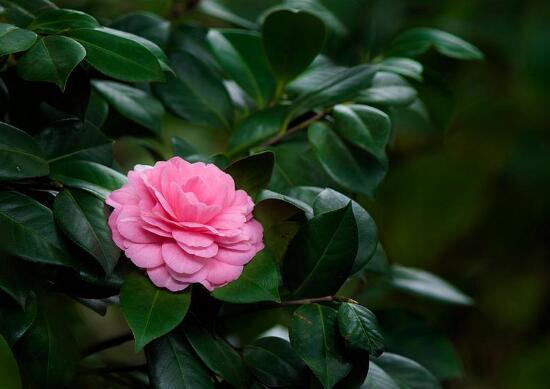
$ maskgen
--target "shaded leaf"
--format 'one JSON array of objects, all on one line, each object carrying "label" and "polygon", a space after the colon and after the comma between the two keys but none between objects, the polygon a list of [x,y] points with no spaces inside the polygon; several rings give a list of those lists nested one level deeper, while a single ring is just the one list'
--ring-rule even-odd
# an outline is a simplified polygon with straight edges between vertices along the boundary
[{"label": "shaded leaf", "polygon": [[368,104],[390,105],[405,106],[410,104],[417,98],[417,93],[415,89],[411,87],[409,83],[403,78],[397,74],[381,71],[376,73],[371,86],[360,93],[360,94],[356,99],[357,102]]},{"label": "shaded leaf", "polygon": [[9,54],[25,51],[33,46],[38,37],[34,32],[19,28],[10,24],[0,23],[0,57]]},{"label": "shaded leaf", "polygon": [[40,13],[27,28],[41,33],[50,34],[54,34],[82,28],[95,28],[100,26],[96,19],[90,15],[80,11],[68,9],[52,9]]},{"label": "shaded leaf", "polygon": [[96,91],[92,91],[88,103],[86,110],[85,117],[85,121],[89,122],[98,128],[101,128],[105,122],[108,116],[109,110],[109,106],[107,102]]},{"label": "shaded leaf", "polygon": [[33,295],[27,299],[26,305],[23,310],[19,305],[7,305],[0,307],[0,333],[12,348],[20,338],[24,335],[34,322],[37,314],[37,305],[35,296]]},{"label": "shaded leaf", "polygon": [[18,259],[3,255],[0,258],[0,290],[2,290],[15,300],[23,310],[25,309],[28,297],[31,292],[31,286],[23,274],[18,262]]},{"label": "shaded leaf", "polygon": [[18,389],[22,388],[18,365],[12,352],[8,344],[4,338],[0,334],[0,387],[8,389]]},{"label": "shaded leaf", "polygon": [[378,65],[381,71],[392,72],[404,76],[412,78],[418,81],[422,81],[423,79],[422,75],[423,71],[423,67],[422,64],[414,60],[408,58],[398,57],[390,57],[386,58],[381,62]]},{"label": "shaded leaf", "polygon": [[377,389],[381,388],[388,389],[440,389],[441,386],[435,377],[426,369],[416,362],[396,354],[389,353],[385,353],[377,358],[371,358],[369,373],[365,382],[361,387],[363,389]]},{"label": "shaded leaf", "polygon": [[142,37],[154,43],[160,47],[166,46],[170,33],[170,22],[150,12],[133,12],[135,13],[126,14],[115,20],[111,25],[112,28],[134,34]]},{"label": "shaded leaf", "polygon": [[266,151],[243,158],[234,162],[225,169],[225,172],[232,176],[235,181],[236,188],[245,190],[252,199],[254,199],[259,191],[267,186],[270,180],[274,164],[274,157],[272,152]]}]

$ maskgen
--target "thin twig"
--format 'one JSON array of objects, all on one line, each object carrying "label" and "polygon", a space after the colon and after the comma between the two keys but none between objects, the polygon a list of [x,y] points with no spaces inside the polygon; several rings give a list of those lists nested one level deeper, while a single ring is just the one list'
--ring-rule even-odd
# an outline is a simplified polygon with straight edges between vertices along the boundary
[{"label": "thin twig", "polygon": [[327,113],[326,111],[323,111],[289,129],[283,133],[282,133],[267,141],[262,144],[261,147],[266,147],[275,144],[279,142],[286,137],[308,126],[312,123],[318,120],[323,118]]},{"label": "thin twig", "polygon": [[325,297],[311,298],[306,299],[290,300],[281,302],[282,307],[283,306],[296,305],[300,305],[316,303],[327,302],[342,302],[349,303],[358,304],[358,302],[350,298],[342,296],[323,296]]},{"label": "thin twig", "polygon": [[140,365],[132,366],[109,366],[94,368],[83,369],[78,373],[81,375],[96,375],[107,374],[118,373],[131,372],[144,369],[148,366],[145,364]]},{"label": "thin twig", "polygon": [[125,334],[121,335],[114,338],[108,339],[97,344],[95,344],[82,351],[81,356],[85,358],[91,355],[102,351],[111,348],[118,346],[133,339],[133,336],[130,332]]}]

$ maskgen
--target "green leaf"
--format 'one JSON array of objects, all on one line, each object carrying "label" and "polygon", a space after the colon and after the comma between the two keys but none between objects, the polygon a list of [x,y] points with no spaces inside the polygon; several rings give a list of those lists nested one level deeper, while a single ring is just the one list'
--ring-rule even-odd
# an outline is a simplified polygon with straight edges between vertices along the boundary
[{"label": "green leaf", "polygon": [[376,73],[371,86],[360,93],[360,94],[356,99],[357,102],[368,104],[403,106],[411,104],[417,98],[417,93],[404,78],[394,73],[384,72],[381,71]]},{"label": "green leaf", "polygon": [[184,332],[189,342],[204,363],[216,374],[235,387],[244,389],[248,388],[250,377],[241,357],[237,351],[221,338],[215,335],[201,325],[196,318],[189,316],[184,323]]},{"label": "green leaf", "polygon": [[340,37],[347,34],[349,32],[347,28],[343,23],[328,6],[323,5],[323,3],[317,0],[285,0],[282,6],[286,8],[291,8],[306,11],[316,16],[323,21],[327,28],[327,35],[334,34]]},{"label": "green leaf", "polygon": [[118,189],[126,183],[127,179],[124,175],[106,166],[90,161],[61,161],[53,164],[50,177],[69,187],[85,190],[103,199],[104,199],[114,190]]},{"label": "green leaf", "polygon": [[37,304],[34,295],[28,297],[26,306],[23,309],[18,305],[13,304],[8,306],[7,305],[0,307],[0,333],[6,340],[11,347],[19,341],[32,325],[37,315]]},{"label": "green leaf", "polygon": [[351,143],[371,154],[379,160],[386,160],[385,148],[389,141],[391,128],[391,123],[387,114],[382,111],[375,108],[363,105],[338,105],[334,107],[333,115],[335,119],[335,129],[341,136]]},{"label": "green leaf", "polygon": [[34,21],[30,24],[28,28],[40,33],[49,34],[63,33],[67,31],[83,28],[95,28],[100,26],[96,19],[90,15],[80,11],[68,9],[53,9],[40,13]]},{"label": "green leaf", "polygon": [[271,99],[275,91],[275,81],[271,73],[268,63],[265,56],[260,33],[240,30],[210,30],[207,37],[208,41],[217,60],[225,73],[239,85],[257,104],[260,108],[265,106]]},{"label": "green leaf", "polygon": [[191,295],[189,291],[182,293],[173,293],[167,290],[156,287],[153,283],[142,274],[132,273],[125,280],[120,293],[120,302],[122,311],[135,338],[135,347],[136,351],[140,350],[151,341],[168,333],[181,323],[188,311],[191,300]]},{"label": "green leaf", "polygon": [[87,52],[86,61],[95,68],[105,75],[121,80],[133,82],[136,81],[154,81],[163,79],[163,75],[161,67],[157,58],[150,50],[141,44],[129,39],[122,37],[101,29],[79,29],[67,33],[67,35],[76,40],[84,46]]},{"label": "green leaf", "polygon": [[473,305],[473,300],[455,287],[442,279],[428,272],[418,269],[395,265],[393,265],[391,275],[391,286],[395,289],[405,293],[445,303],[463,305]]},{"label": "green leaf", "polygon": [[245,363],[256,378],[268,387],[284,387],[294,385],[303,385],[308,373],[307,368],[305,364],[291,347],[288,341],[277,337],[263,337],[244,347],[243,358]]},{"label": "green leaf", "polygon": [[17,192],[0,192],[0,245],[4,251],[30,261],[65,266],[72,266],[73,262],[65,250],[55,227],[52,211],[35,200]]},{"label": "green leaf", "polygon": [[370,273],[387,276],[390,274],[391,270],[390,265],[385,252],[379,241],[373,256],[364,269],[365,273]]},{"label": "green leaf", "polygon": [[263,250],[254,257],[250,263],[245,266],[243,272],[238,279],[221,288],[216,289],[212,294],[215,298],[224,301],[242,304],[263,301],[271,301],[280,302],[278,289],[279,285],[279,271],[272,257]]},{"label": "green leaf", "polygon": [[158,100],[142,90],[117,82],[109,81],[92,80],[93,87],[122,115],[128,119],[137,123],[153,131],[157,136],[160,132],[162,118],[164,115],[164,109]]},{"label": "green leaf", "polygon": [[324,45],[326,30],[324,23],[316,16],[308,12],[282,9],[272,12],[265,18],[262,27],[262,33],[264,49],[272,69],[279,82],[284,85],[302,73],[320,52]]},{"label": "green leaf", "polygon": [[408,58],[396,57],[390,57],[385,59],[378,64],[380,71],[391,72],[404,76],[412,78],[418,81],[422,81],[423,79],[422,75],[423,71],[423,67],[422,64],[414,60]]},{"label": "green leaf", "polygon": [[53,208],[55,218],[62,231],[74,242],[94,257],[104,270],[107,276],[111,275],[121,253],[114,244],[111,237],[111,232],[107,224],[106,214],[104,210],[104,201],[86,192],[76,190],[74,191],[64,190],[56,196]]},{"label": "green leaf", "polygon": [[255,112],[245,118],[237,128],[231,135],[229,139],[229,153],[234,155],[244,152],[255,146],[259,145],[263,142],[275,136],[285,130],[289,117],[290,107],[280,105],[267,108],[267,109]]},{"label": "green leaf", "polygon": [[371,355],[378,356],[384,351],[384,339],[378,326],[378,322],[375,315],[368,309],[358,304],[342,303],[338,310],[338,323],[340,331],[346,342],[352,348],[365,351]]},{"label": "green leaf", "polygon": [[113,140],[109,139],[98,129],[92,123],[83,123],[78,120],[70,119],[66,119],[54,123],[42,130],[35,138],[50,163],[69,160],[87,160],[110,166],[113,160],[112,152]]},{"label": "green leaf", "polygon": [[441,386],[435,377],[426,369],[416,362],[402,356],[390,353],[384,353],[381,357],[375,358],[371,358],[369,372],[366,380],[361,389],[377,389],[381,388],[388,389],[440,389]]},{"label": "green leaf", "polygon": [[352,365],[343,358],[344,348],[343,341],[338,332],[337,311],[329,307],[317,304],[308,304],[302,306],[294,312],[289,328],[289,334],[292,347],[296,352],[309,367],[322,384],[324,388],[329,389],[333,387],[351,371]]},{"label": "green leaf", "polygon": [[47,305],[40,301],[37,318],[30,329],[17,344],[16,349],[17,358],[26,379],[31,382],[33,388],[55,389],[66,387],[71,381],[74,375],[77,362],[79,358],[75,340],[66,326],[66,322],[70,322],[71,317],[61,319],[63,313],[54,305],[60,302],[49,302]]},{"label": "green leaf", "polygon": [[177,136],[173,136],[171,140],[172,147],[174,154],[183,158],[186,158],[197,153],[196,148],[183,139]]},{"label": "green leaf", "polygon": [[109,105],[96,91],[92,91],[88,103],[86,110],[85,117],[85,121],[92,124],[98,128],[102,127],[107,119],[109,111]]},{"label": "green leaf", "polygon": [[0,387],[8,389],[21,389],[22,387],[18,366],[14,356],[9,346],[4,338],[0,334]]},{"label": "green leaf", "polygon": [[367,196],[372,198],[377,187],[382,180],[387,170],[387,161],[380,162],[367,155],[357,153],[353,153],[327,125],[323,123],[315,123],[309,127],[308,134],[309,141],[326,173],[336,182],[347,189]]},{"label": "green leaf", "polygon": [[120,30],[140,36],[154,43],[160,47],[165,47],[168,42],[170,31],[170,22],[150,12],[136,12],[124,15],[114,21],[110,26],[115,29]]},{"label": "green leaf", "polygon": [[272,152],[266,151],[243,158],[233,163],[225,169],[225,172],[232,176],[235,181],[236,188],[244,190],[254,199],[260,190],[266,187],[270,180],[274,164],[274,156]]},{"label": "green leaf", "polygon": [[177,52],[170,57],[177,77],[169,76],[167,82],[154,84],[154,91],[166,107],[171,112],[193,123],[229,130],[232,126],[234,113],[232,103],[228,93],[221,79],[208,67],[191,54],[182,52]]},{"label": "green leaf", "polygon": [[156,389],[193,389],[197,388],[214,389],[214,384],[211,379],[209,373],[195,353],[181,332],[177,330],[171,333],[153,341],[145,348],[151,383],[152,387]]},{"label": "green leaf", "polygon": [[20,58],[17,64],[18,75],[23,79],[29,81],[40,81],[51,82],[55,84],[64,92],[68,78],[77,65],[86,57],[86,51],[82,45],[70,38],[59,36],[47,36],[39,39],[31,49]]},{"label": "green leaf", "polygon": [[468,60],[479,60],[483,59],[483,55],[481,51],[474,46],[460,38],[447,32],[431,28],[414,28],[403,33],[396,38],[391,44],[386,54],[389,56],[415,57],[424,53],[433,46],[440,54],[457,59]]},{"label": "green leaf", "polygon": [[290,205],[304,212],[308,219],[311,219],[313,216],[313,210],[311,206],[305,202],[299,199],[293,197],[278,193],[268,190],[262,190],[258,195],[256,199],[256,207],[263,203],[273,200],[281,201]]},{"label": "green leaf", "polygon": [[371,216],[356,202],[344,195],[329,188],[327,188],[320,193],[315,199],[313,207],[316,216],[318,215],[339,209],[345,206],[351,201],[353,214],[357,225],[358,243],[357,254],[354,261],[352,269],[352,275],[363,269],[368,264],[375,252],[378,241],[378,235],[376,226]]},{"label": "green leaf", "polygon": [[357,227],[350,202],[346,207],[316,216],[307,223],[293,240],[286,254],[283,269],[285,284],[296,298],[332,295],[341,287],[350,274],[357,251]]},{"label": "green leaf", "polygon": [[18,262],[19,260],[3,254],[0,258],[0,290],[2,290],[14,299],[19,304],[22,309],[25,309],[28,297],[31,292],[31,287],[29,283],[22,273],[22,270]]},{"label": "green leaf", "polygon": [[315,85],[315,89],[307,90],[297,96],[293,104],[293,109],[294,117],[315,108],[322,108],[346,101],[357,95],[362,90],[370,85],[376,72],[375,66],[365,64],[356,66],[351,68],[344,68],[336,70]]},{"label": "green leaf", "polygon": [[37,36],[34,32],[19,28],[10,24],[0,23],[0,57],[9,54],[25,51],[33,45],[37,39]]},{"label": "green leaf", "polygon": [[26,133],[7,124],[0,122],[0,181],[36,177],[47,175],[49,172],[48,162],[44,159],[40,148],[34,139]]}]

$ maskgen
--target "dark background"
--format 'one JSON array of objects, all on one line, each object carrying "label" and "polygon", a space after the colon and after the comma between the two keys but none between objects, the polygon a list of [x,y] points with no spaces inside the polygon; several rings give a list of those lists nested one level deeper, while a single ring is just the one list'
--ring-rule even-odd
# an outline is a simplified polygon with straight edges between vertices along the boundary
[{"label": "dark background", "polygon": [[[549,281],[550,251],[550,3],[546,1],[479,1],[457,0],[439,2],[414,0],[410,1],[322,0],[350,28],[346,38],[330,40],[327,52],[335,61],[352,64],[371,58],[402,30],[419,26],[434,27],[454,33],[479,47],[485,54],[485,62],[461,62],[443,58],[432,52],[421,58],[426,68],[426,84],[419,87],[432,119],[432,125],[412,113],[402,112],[396,124],[396,134],[390,152],[390,170],[374,204],[368,205],[379,226],[381,238],[390,260],[404,265],[425,268],[451,281],[476,300],[474,308],[450,308],[433,305],[424,308],[442,332],[450,336],[462,359],[465,379],[448,382],[450,388],[486,389],[549,388],[547,375],[550,370],[550,285]],[[167,17],[200,18],[195,11],[186,11],[181,3],[164,0],[63,0],[57,4],[87,11],[106,21],[131,10],[149,10]],[[236,0],[231,4],[248,17],[257,9],[278,1]],[[184,131],[169,121],[164,132]],[[123,167],[129,163],[121,152],[117,158]]]}]

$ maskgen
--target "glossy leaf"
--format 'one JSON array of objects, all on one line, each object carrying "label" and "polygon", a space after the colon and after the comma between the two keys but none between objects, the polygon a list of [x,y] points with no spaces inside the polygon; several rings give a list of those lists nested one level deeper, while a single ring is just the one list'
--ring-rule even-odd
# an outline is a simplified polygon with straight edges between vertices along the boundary
[{"label": "glossy leaf", "polygon": [[280,299],[278,290],[280,278],[278,268],[272,257],[266,251],[260,251],[252,260],[249,264],[245,265],[243,272],[238,279],[221,288],[217,289],[211,294],[216,298],[223,301],[242,304],[263,301],[271,301],[280,302]]},{"label": "glossy leaf", "polygon": [[157,58],[151,51],[141,44],[131,40],[119,36],[102,29],[79,29],[67,33],[67,35],[76,40],[85,47],[87,53],[86,60],[88,63],[105,75],[121,80],[128,81],[153,81],[163,79],[162,69]]},{"label": "glossy leaf", "polygon": [[68,9],[52,9],[47,11],[40,13],[34,21],[30,24],[29,29],[42,33],[49,34],[63,33],[69,30],[73,30],[83,28],[95,28],[100,26],[96,19],[90,15],[80,11]]},{"label": "glossy leaf", "polygon": [[147,278],[144,275],[132,273],[125,280],[120,293],[120,300],[122,311],[135,338],[135,348],[137,352],[153,340],[162,336],[173,330],[185,317],[191,301],[191,295],[189,291],[182,293],[173,293],[165,289],[158,288]]},{"label": "glossy leaf", "polygon": [[20,305],[21,309],[25,309],[28,298],[31,292],[31,286],[22,273],[22,269],[19,265],[19,259],[8,256],[4,254],[5,255],[0,256],[0,289],[15,300]]},{"label": "glossy leaf", "polygon": [[314,200],[313,207],[316,216],[328,212],[344,207],[351,201],[353,214],[356,222],[357,227],[358,245],[357,254],[354,261],[352,269],[352,274],[356,273],[365,267],[371,259],[376,249],[378,241],[378,235],[376,226],[371,216],[356,202],[344,195],[329,188],[327,188],[320,193]]},{"label": "glossy leaf", "polygon": [[283,387],[303,384],[308,372],[307,367],[304,363],[292,348],[287,340],[276,337],[265,337],[257,340],[245,347],[243,351],[243,358],[245,363],[252,372],[255,377],[268,387]]},{"label": "glossy leaf", "polygon": [[368,309],[358,304],[342,303],[338,310],[338,323],[340,331],[346,342],[352,348],[365,351],[374,356],[379,356],[384,350],[384,339],[378,326],[378,322],[375,315]]},{"label": "glossy leaf", "polygon": [[177,77],[169,76],[167,82],[153,85],[155,92],[169,111],[193,123],[229,130],[232,126],[233,120],[233,106],[228,93],[221,79],[209,68],[191,54],[179,52],[171,56],[173,67]]},{"label": "glossy leaf", "polygon": [[24,132],[5,123],[0,122],[0,181],[43,176],[49,174],[49,167],[47,162],[43,156],[39,146],[33,138]]},{"label": "glossy leaf", "polygon": [[403,76],[412,78],[418,81],[422,81],[423,65],[416,61],[408,58],[398,57],[390,57],[385,59],[378,64],[380,70],[388,72],[392,72]]},{"label": "glossy leaf", "polygon": [[375,156],[377,159],[386,160],[385,148],[389,141],[391,128],[391,123],[387,114],[382,111],[372,107],[353,104],[355,105],[338,105],[334,107],[333,115],[335,119],[335,130],[344,138],[351,143]]},{"label": "glossy leaf", "polygon": [[107,275],[111,275],[120,255],[120,251],[114,244],[111,237],[111,232],[107,224],[106,214],[104,210],[104,201],[86,192],[76,190],[74,191],[64,190],[57,195],[53,207],[55,220],[66,236],[93,256],[101,266]]},{"label": "glossy leaf", "polygon": [[42,81],[55,83],[61,90],[65,90],[66,83],[70,75],[77,65],[83,60],[86,55],[86,51],[81,44],[70,38],[59,36],[46,36],[38,40],[33,47],[20,58],[17,64],[18,75],[22,78],[28,81]]},{"label": "glossy leaf", "polygon": [[290,341],[293,348],[296,352],[309,367],[322,384],[324,388],[329,389],[333,387],[350,372],[352,367],[350,363],[346,361],[343,355],[344,351],[344,345],[339,333],[336,310],[327,306],[316,304],[308,304],[302,306],[294,312],[289,328]]},{"label": "glossy leaf", "polygon": [[271,99],[275,90],[275,81],[272,75],[263,50],[261,35],[254,32],[239,30],[210,30],[208,37],[209,43],[218,62],[226,74],[232,79],[255,101],[259,107],[264,107]]},{"label": "glossy leaf", "polygon": [[8,389],[21,389],[22,387],[21,380],[17,363],[15,358],[8,344],[4,338],[0,334],[0,387]]},{"label": "glossy leaf", "polygon": [[93,87],[108,101],[110,105],[122,115],[128,119],[137,123],[149,129],[156,134],[160,134],[161,122],[164,113],[164,109],[160,102],[144,91],[118,82],[94,80],[92,82]]},{"label": "glossy leaf", "polygon": [[425,368],[416,362],[396,354],[389,353],[385,353],[377,358],[371,358],[369,373],[365,382],[360,389],[377,389],[381,388],[388,389],[440,389],[441,386],[435,377]]},{"label": "glossy leaf", "polygon": [[267,186],[270,180],[274,164],[274,157],[272,152],[266,151],[246,157],[234,162],[225,169],[226,173],[232,176],[235,181],[236,188],[244,190],[254,199],[259,191]]},{"label": "glossy leaf", "polygon": [[109,112],[109,106],[107,102],[96,91],[92,91],[86,110],[85,117],[85,121],[89,122],[98,128],[102,127],[107,119]]},{"label": "glossy leaf", "polygon": [[355,155],[340,138],[324,123],[315,123],[309,127],[308,134],[309,141],[315,151],[320,163],[329,176],[336,182],[346,188],[354,192],[360,193],[372,198],[377,187],[385,175],[387,168],[387,161],[381,163],[372,158],[356,153]]},{"label": "glossy leaf", "polygon": [[28,50],[34,44],[37,39],[37,35],[34,32],[19,28],[16,26],[10,24],[0,23],[0,57],[9,54],[16,53]]},{"label": "glossy leaf", "polygon": [[28,297],[26,305],[23,310],[17,305],[2,306],[0,309],[0,333],[11,347],[12,347],[19,341],[32,325],[37,315],[37,306],[36,299],[33,295]]},{"label": "glossy leaf", "polygon": [[344,36],[349,32],[347,27],[343,23],[333,12],[334,8],[330,9],[330,6],[325,6],[322,2],[315,0],[285,0],[283,3],[283,7],[291,8],[309,12],[313,14],[323,21],[327,28],[327,35],[333,34],[339,36]]},{"label": "glossy leaf", "polygon": [[415,57],[422,54],[427,51],[430,47],[434,47],[440,54],[457,59],[468,60],[479,60],[483,59],[483,55],[479,49],[460,38],[447,32],[431,28],[414,28],[398,36],[391,44],[387,52],[387,56],[394,56]]},{"label": "glossy leaf", "polygon": [[473,300],[455,287],[442,279],[426,271],[397,265],[392,266],[391,286],[395,289],[413,295],[445,303],[464,305],[473,305]]},{"label": "glossy leaf", "polygon": [[361,103],[370,104],[388,105],[405,106],[410,104],[417,98],[417,93],[415,89],[411,87],[407,81],[397,74],[385,72],[377,72],[370,87],[361,92],[356,101]]},{"label": "glossy leaf", "polygon": [[185,320],[183,329],[188,341],[204,363],[211,370],[234,387],[242,389],[247,389],[250,379],[248,372],[239,353],[224,340],[203,327],[196,318],[190,316]]},{"label": "glossy leaf", "polygon": [[197,388],[214,389],[214,384],[209,373],[195,353],[181,332],[177,330],[153,341],[145,347],[150,379],[152,387],[156,389],[193,389]]},{"label": "glossy leaf", "polygon": [[115,29],[138,35],[154,43],[160,47],[164,47],[168,42],[170,31],[170,22],[150,12],[136,12],[124,15],[114,21],[110,26]]},{"label": "glossy leaf", "polygon": [[17,192],[0,192],[0,245],[6,252],[30,261],[57,265],[72,266],[73,262],[65,250],[55,226],[52,211],[35,200]]},{"label": "glossy leaf", "polygon": [[83,123],[78,120],[71,119],[67,119],[53,123],[40,132],[35,138],[47,159],[51,163],[59,161],[72,160],[86,160],[95,162],[106,165],[110,165],[113,159],[112,152],[113,140],[109,139],[98,129],[92,123]]},{"label": "glossy leaf", "polygon": [[323,47],[326,33],[325,25],[318,17],[308,12],[283,9],[270,13],[264,20],[262,27],[262,35],[265,52],[274,73],[280,83],[285,84],[293,79],[306,69]]},{"label": "glossy leaf", "polygon": [[308,219],[311,219],[313,216],[313,210],[311,206],[305,202],[299,199],[289,196],[268,190],[263,190],[258,194],[256,201],[256,211],[258,211],[258,206],[264,202],[268,201],[273,200],[281,201],[299,209],[304,212]]},{"label": "glossy leaf", "polygon": [[285,284],[292,292],[294,297],[312,297],[332,295],[341,287],[350,274],[357,251],[357,228],[351,205],[349,204],[343,208],[316,216],[307,223],[293,240],[286,254],[283,270]]},{"label": "glossy leaf", "polygon": [[180,137],[174,136],[171,140],[172,147],[174,154],[183,158],[186,158],[192,155],[197,153],[197,151],[195,147],[190,144]]},{"label": "glossy leaf", "polygon": [[69,187],[85,190],[103,199],[104,199],[114,190],[119,189],[122,185],[126,183],[126,177],[120,173],[106,166],[90,161],[61,161],[52,165],[52,170],[50,176],[54,179]]}]

